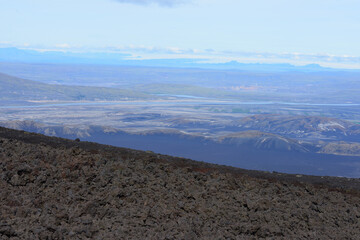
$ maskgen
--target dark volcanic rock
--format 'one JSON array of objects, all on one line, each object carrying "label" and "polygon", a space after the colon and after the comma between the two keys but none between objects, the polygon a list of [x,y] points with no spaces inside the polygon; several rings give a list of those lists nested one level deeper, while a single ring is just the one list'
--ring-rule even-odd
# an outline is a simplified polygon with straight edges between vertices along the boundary
[{"label": "dark volcanic rock", "polygon": [[312,177],[300,175],[295,176],[277,173],[272,174],[224,167],[138,151],[82,142],[78,142],[0,128],[0,239],[250,239],[305,239],[353,239],[360,235],[360,190],[359,180],[353,179]]}]

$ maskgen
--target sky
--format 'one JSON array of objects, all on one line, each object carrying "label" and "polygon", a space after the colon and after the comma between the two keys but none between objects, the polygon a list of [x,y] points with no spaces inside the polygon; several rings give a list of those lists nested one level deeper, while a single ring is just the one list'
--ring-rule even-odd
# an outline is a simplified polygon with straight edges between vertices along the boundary
[{"label": "sky", "polygon": [[240,62],[263,63],[290,63],[299,65],[317,63],[323,66],[353,68],[360,68],[360,1],[355,0],[210,0],[52,0],[0,0],[0,47],[16,46],[14,47],[44,50],[83,51],[111,51],[131,54],[132,58],[150,59],[155,58],[193,58],[206,59],[210,62],[224,62],[235,60]]}]

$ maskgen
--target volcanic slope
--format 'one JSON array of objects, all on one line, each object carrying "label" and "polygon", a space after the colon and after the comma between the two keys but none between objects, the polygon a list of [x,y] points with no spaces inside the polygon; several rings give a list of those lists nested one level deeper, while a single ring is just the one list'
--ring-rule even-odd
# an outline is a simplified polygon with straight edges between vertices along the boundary
[{"label": "volcanic slope", "polygon": [[91,143],[68,140],[4,128],[0,129],[0,239],[201,239],[259,239],[263,238],[280,239],[353,239],[360,235],[360,179],[335,178],[260,172],[209,164],[146,152]]}]

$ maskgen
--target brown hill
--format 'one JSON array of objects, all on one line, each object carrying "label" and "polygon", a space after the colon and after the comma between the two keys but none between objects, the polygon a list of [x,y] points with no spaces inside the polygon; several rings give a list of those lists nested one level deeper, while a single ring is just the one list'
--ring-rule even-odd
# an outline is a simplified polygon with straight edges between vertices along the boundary
[{"label": "brown hill", "polygon": [[271,173],[252,171],[203,163],[179,158],[85,142],[79,142],[2,128],[0,128],[0,238],[5,239],[199,239],[252,239],[256,238],[299,239],[353,239],[360,234],[360,179],[352,179]]}]

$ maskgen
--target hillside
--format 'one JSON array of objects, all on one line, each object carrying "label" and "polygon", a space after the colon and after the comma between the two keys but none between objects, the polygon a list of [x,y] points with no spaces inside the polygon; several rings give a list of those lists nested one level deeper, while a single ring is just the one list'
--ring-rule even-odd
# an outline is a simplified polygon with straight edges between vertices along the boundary
[{"label": "hillside", "polygon": [[328,139],[326,138],[333,139],[352,138],[360,141],[360,124],[356,124],[348,121],[339,119],[315,116],[293,116],[270,114],[265,114],[261,115],[255,115],[243,118],[233,122],[233,125],[243,129],[255,130],[275,133],[291,137],[301,138]]},{"label": "hillside", "polygon": [[278,150],[282,150],[302,152],[309,152],[309,150],[307,149],[298,142],[294,140],[279,136],[280,135],[271,134],[252,130],[254,131],[246,131],[237,133],[233,133],[219,138],[218,140],[222,143],[241,145],[245,144],[246,145],[255,147],[257,149]]},{"label": "hillside", "polygon": [[0,239],[47,239],[70,238],[117,239],[121,238],[134,239],[243,239],[266,238],[291,239],[317,238],[322,239],[352,239],[360,234],[360,179],[320,177],[251,171],[198,162],[151,153],[85,142],[79,142],[2,128],[0,128],[0,190]]},{"label": "hillside", "polygon": [[99,87],[73,86],[59,85],[47,84],[15,77],[0,73],[0,100],[14,100],[18,101],[23,100],[47,100],[70,101],[89,100],[87,101],[100,100],[111,100],[144,99],[156,98],[156,97],[134,91]]},{"label": "hillside", "polygon": [[251,169],[316,175],[322,175],[356,177],[360,177],[360,168],[359,164],[360,149],[359,144],[348,142],[325,142],[321,141],[311,142],[300,141],[273,134],[256,131],[247,131],[223,134],[215,138],[211,138],[174,129],[153,128],[153,130],[127,129],[121,129],[107,126],[91,125],[65,125],[52,125],[26,120],[28,121],[0,121],[0,126],[15,129],[71,139],[79,138],[82,140],[136,149],[145,151],[149,150],[159,153],[175,156],[188,158],[201,161]]},{"label": "hillside", "polygon": [[347,155],[360,156],[360,143],[354,142],[345,142],[341,141],[343,142],[332,142],[325,144],[324,145],[321,149],[320,152],[330,154]]}]

